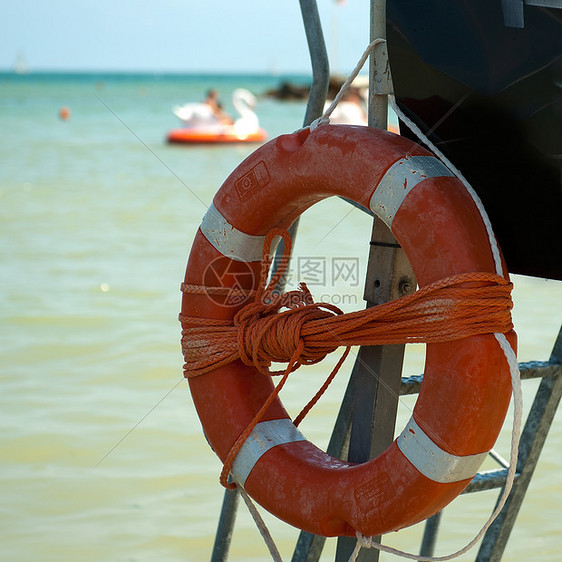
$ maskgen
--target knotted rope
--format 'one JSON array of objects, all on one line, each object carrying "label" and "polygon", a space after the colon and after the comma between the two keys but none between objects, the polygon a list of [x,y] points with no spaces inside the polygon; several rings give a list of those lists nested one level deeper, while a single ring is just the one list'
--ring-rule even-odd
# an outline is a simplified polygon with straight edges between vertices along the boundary
[{"label": "knotted rope", "polygon": [[[370,308],[346,314],[330,303],[315,303],[306,285],[302,282],[299,289],[279,295],[273,291],[286,269],[291,249],[291,238],[285,230],[273,229],[266,236],[263,252],[260,281],[253,301],[239,310],[232,322],[179,315],[182,326],[182,348],[185,360],[184,373],[187,378],[201,376],[237,359],[266,375],[282,375],[281,379],[258,413],[237,440],[226,458],[220,480],[225,487],[234,488],[227,480],[230,468],[240,448],[288,379],[289,374],[301,366],[318,363],[341,345],[347,349],[320,389],[294,421],[297,426],[332,381],[352,346],[422,342],[427,343],[447,342],[479,334],[506,333],[513,328],[511,320],[511,283],[499,275],[482,272],[458,274],[438,281],[402,298]],[[267,279],[271,263],[270,248],[275,236],[281,236],[285,242],[284,257],[268,284]],[[182,284],[182,292],[201,294],[201,286]],[[272,362],[288,363],[285,370],[269,371]]]}]

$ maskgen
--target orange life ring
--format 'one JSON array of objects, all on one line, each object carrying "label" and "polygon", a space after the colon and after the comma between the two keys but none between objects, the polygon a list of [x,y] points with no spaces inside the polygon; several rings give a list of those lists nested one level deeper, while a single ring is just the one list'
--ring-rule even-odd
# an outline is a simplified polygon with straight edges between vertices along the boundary
[{"label": "orange life ring", "polygon": [[[232,467],[232,475],[258,503],[284,521],[312,533],[327,536],[363,534],[373,536],[412,525],[438,512],[466,488],[498,436],[509,404],[511,389],[508,362],[493,335],[478,335],[451,342],[427,345],[424,381],[411,419],[394,443],[377,458],[359,465],[332,458],[307,440],[293,424],[279,399],[275,400],[239,452]],[[327,196],[342,196],[370,209],[387,223],[407,254],[421,287],[454,274],[473,272],[496,272],[488,234],[474,200],[459,180],[431,153],[403,137],[367,127],[321,125],[312,132],[307,129],[277,138],[255,151],[229,176],[216,195],[195,237],[185,276],[186,284],[251,289],[256,289],[265,235],[272,227],[288,228],[304,210]],[[237,360],[202,376],[189,379],[192,396],[209,443],[222,461],[274,388],[270,378]],[[183,294],[181,315],[230,321],[244,303],[224,301],[224,294]],[[515,347],[515,333],[506,334]]]}]

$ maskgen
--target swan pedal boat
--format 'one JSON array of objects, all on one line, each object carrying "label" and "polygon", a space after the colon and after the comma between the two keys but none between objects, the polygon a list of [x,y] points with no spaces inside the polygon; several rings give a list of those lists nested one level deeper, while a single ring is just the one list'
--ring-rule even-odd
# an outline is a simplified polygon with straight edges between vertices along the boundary
[{"label": "swan pedal boat", "polygon": [[236,89],[232,96],[232,102],[240,117],[233,123],[223,123],[214,114],[211,107],[204,103],[189,103],[182,106],[177,106],[172,109],[173,113],[182,121],[183,127],[169,131],[167,138],[168,143],[199,144],[240,143],[259,143],[265,141],[267,137],[265,130],[260,127],[258,117],[253,111],[256,105],[256,97],[246,89]]}]

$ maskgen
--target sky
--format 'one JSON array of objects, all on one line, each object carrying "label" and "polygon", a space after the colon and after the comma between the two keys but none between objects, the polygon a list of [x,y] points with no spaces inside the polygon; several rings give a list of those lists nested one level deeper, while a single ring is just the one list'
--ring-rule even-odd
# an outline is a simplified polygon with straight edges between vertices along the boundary
[{"label": "sky", "polygon": [[[310,73],[310,59],[298,0],[0,0],[0,70],[12,70],[17,61],[24,61],[31,71],[97,71]],[[332,71],[348,75],[369,43],[369,0],[317,0]]]}]

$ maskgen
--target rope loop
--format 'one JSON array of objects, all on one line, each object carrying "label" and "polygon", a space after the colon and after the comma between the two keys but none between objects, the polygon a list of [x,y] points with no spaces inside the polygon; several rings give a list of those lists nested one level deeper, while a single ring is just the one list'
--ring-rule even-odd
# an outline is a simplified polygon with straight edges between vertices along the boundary
[{"label": "rope loop", "polygon": [[312,122],[310,126],[310,130],[311,132],[319,126],[325,124],[329,124],[331,115],[344,96],[347,91],[363,67],[366,61],[369,56],[379,44],[386,43],[386,40],[382,38],[377,38],[371,42],[365,50],[356,66],[343,84],[332,102],[321,117]]},{"label": "rope loop", "polygon": [[382,38],[377,38],[368,45],[357,64],[344,83],[343,83],[334,99],[322,115],[310,123],[307,128],[312,132],[318,127],[330,123],[330,117],[333,112],[344,96],[363,67],[366,61],[369,56],[379,44],[386,43],[386,40]]}]

